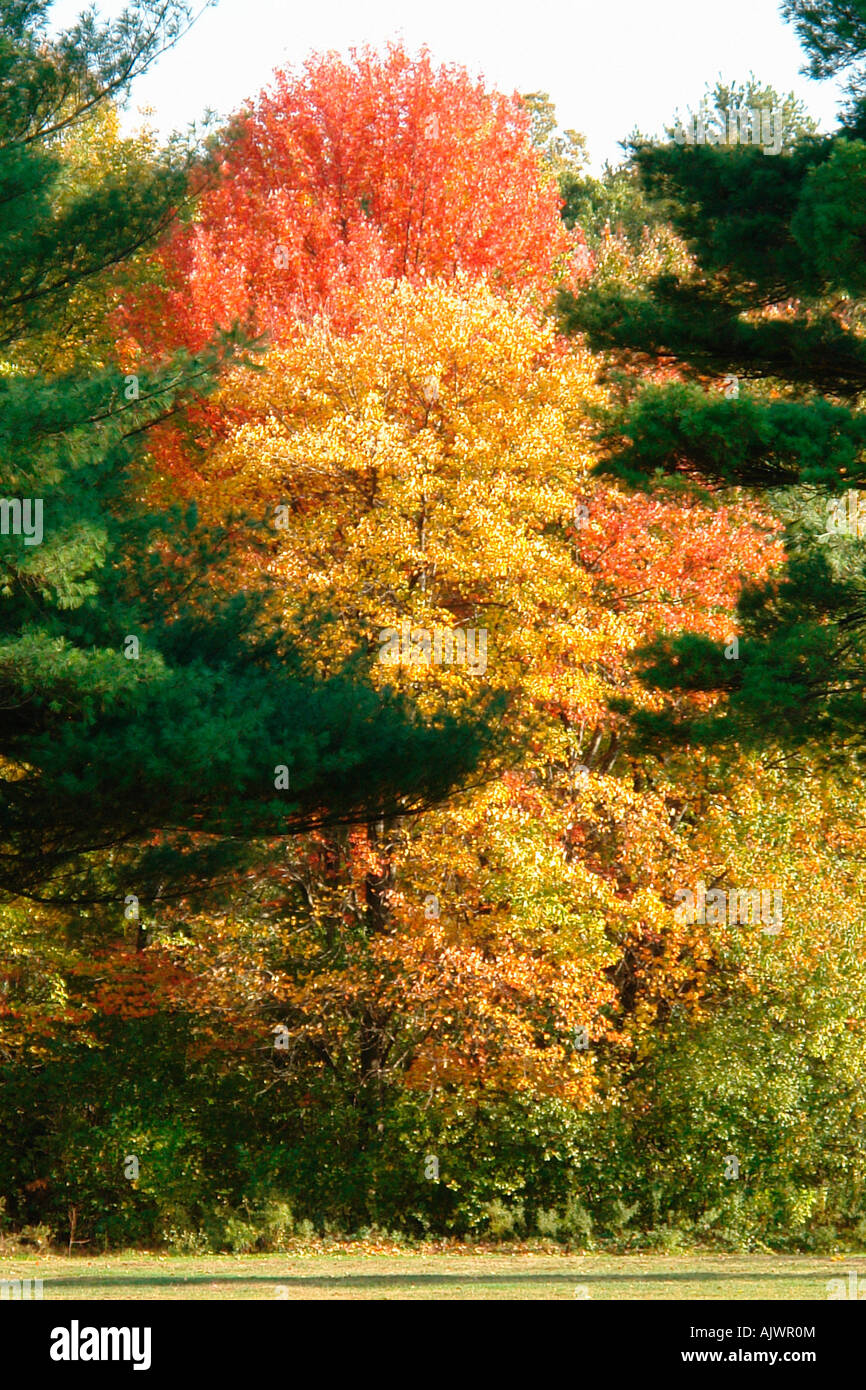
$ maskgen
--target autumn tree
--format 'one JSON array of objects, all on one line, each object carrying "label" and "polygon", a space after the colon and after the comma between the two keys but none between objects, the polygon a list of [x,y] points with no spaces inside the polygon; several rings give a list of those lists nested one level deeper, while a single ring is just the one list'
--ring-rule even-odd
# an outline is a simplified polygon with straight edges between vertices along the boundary
[{"label": "autumn tree", "polygon": [[[587,1105],[598,1082],[589,1059],[614,1053],[642,996],[646,1027],[665,990],[641,992],[641,969],[667,942],[667,988],[685,999],[694,980],[670,908],[679,852],[671,826],[686,798],[672,777],[620,763],[620,729],[605,704],[612,689],[639,694],[629,670],[629,652],[648,633],[687,622],[702,632],[727,632],[743,565],[761,569],[774,557],[757,508],[693,508],[685,536],[674,508],[600,487],[591,480],[591,413],[602,402],[592,357],[466,276],[449,285],[389,282],[355,303],[356,331],[337,331],[329,318],[298,326],[255,375],[231,374],[218,399],[232,428],[205,461],[198,487],[205,515],[257,507],[272,520],[269,563],[284,631],[304,635],[319,668],[327,673],[360,648],[379,687],[405,690],[428,713],[498,699],[498,743],[481,768],[484,779],[424,818],[389,818],[349,836],[316,838],[268,873],[211,938],[204,922],[181,953],[233,1012],[235,1037],[261,1038],[267,1021],[284,1027],[296,1074],[321,1066],[354,1098],[365,1144],[385,1086],[563,1095]],[[220,985],[216,964],[235,921],[245,922],[247,964]],[[466,642],[461,660],[434,660],[436,636]]]}]

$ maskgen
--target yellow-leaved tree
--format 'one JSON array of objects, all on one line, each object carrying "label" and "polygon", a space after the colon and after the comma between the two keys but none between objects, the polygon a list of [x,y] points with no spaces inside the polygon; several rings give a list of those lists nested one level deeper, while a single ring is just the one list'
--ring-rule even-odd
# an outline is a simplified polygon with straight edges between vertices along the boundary
[{"label": "yellow-leaved tree", "polygon": [[[471,787],[433,814],[316,838],[266,875],[257,910],[279,935],[279,952],[259,941],[252,953],[247,993],[283,1019],[293,1050],[344,1075],[369,1123],[378,1087],[395,1072],[411,1085],[524,1088],[589,1102],[602,1059],[619,1044],[622,991],[637,990],[631,938],[655,944],[675,931],[665,864],[683,860],[674,832],[669,778],[647,785],[616,775],[618,729],[605,704],[611,692],[633,690],[626,657],[658,616],[621,592],[635,565],[654,563],[679,586],[670,621],[693,602],[692,620],[712,632],[729,621],[737,566],[759,532],[755,513],[694,507],[692,542],[719,555],[721,575],[709,589],[664,507],[634,503],[630,526],[653,525],[636,552],[622,515],[633,504],[591,480],[590,417],[602,399],[591,354],[558,338],[551,325],[492,294],[483,281],[458,277],[453,283],[376,280],[353,306],[354,332],[336,331],[325,318],[299,324],[270,352],[260,373],[230,376],[217,403],[226,426],[192,481],[202,509],[222,517],[238,509],[267,517],[271,536],[268,564],[280,579],[280,620],[324,672],[361,653],[379,681],[400,685],[427,711],[485,700],[501,730],[498,750]],[[275,972],[263,987],[263,950]],[[611,550],[620,556],[622,576],[611,571]],[[249,1028],[261,1026],[247,1006]]]}]

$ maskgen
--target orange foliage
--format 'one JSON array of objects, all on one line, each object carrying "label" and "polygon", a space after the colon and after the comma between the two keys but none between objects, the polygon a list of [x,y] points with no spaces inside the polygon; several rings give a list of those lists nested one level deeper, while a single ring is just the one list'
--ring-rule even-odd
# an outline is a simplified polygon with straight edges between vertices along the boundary
[{"label": "orange foliage", "polygon": [[416,59],[395,44],[382,56],[365,49],[345,61],[334,54],[310,58],[301,73],[281,72],[242,119],[238,141],[224,147],[220,182],[203,193],[194,224],[177,229],[155,263],[167,288],[153,284],[137,300],[127,320],[132,341],[163,350],[169,345],[204,346],[216,325],[227,327],[236,319],[280,342],[296,320],[328,306],[350,319],[353,291],[382,275],[407,279],[452,278],[459,272],[487,276],[498,292],[526,291],[545,304],[582,238],[563,228],[558,188],[530,141],[528,116],[519,98],[489,91],[458,65],[435,67],[425,50]]}]

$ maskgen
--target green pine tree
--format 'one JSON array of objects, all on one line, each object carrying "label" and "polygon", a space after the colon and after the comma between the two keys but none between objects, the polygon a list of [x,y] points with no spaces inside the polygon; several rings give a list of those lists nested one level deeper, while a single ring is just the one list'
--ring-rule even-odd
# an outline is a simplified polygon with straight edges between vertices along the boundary
[{"label": "green pine tree", "polygon": [[[644,285],[602,285],[560,305],[567,328],[586,333],[593,348],[607,350],[621,401],[601,427],[606,456],[598,471],[646,488],[748,489],[761,495],[785,521],[790,563],[778,582],[745,588],[739,608],[741,635],[736,660],[721,645],[690,635],[658,641],[644,652],[646,683],[671,692],[665,713],[635,715],[640,743],[658,748],[686,742],[779,748],[786,754],[809,743],[813,754],[850,760],[866,749],[866,542],[866,429],[862,397],[866,384],[866,258],[866,144],[846,129],[820,137],[794,97],[783,98],[752,80],[743,87],[717,87],[701,109],[717,117],[715,143],[689,139],[689,126],[672,127],[665,142],[634,139],[630,151],[643,193],[671,222],[694,257],[694,269]],[[787,5],[821,73],[866,57],[866,5]],[[635,389],[636,353],[679,364],[684,380]],[[698,691],[724,694],[711,714],[699,713],[689,694]],[[768,112],[767,126],[742,123],[731,112],[751,106]],[[768,115],[772,107],[782,115],[778,138]],[[865,504],[859,528],[850,493]]]}]

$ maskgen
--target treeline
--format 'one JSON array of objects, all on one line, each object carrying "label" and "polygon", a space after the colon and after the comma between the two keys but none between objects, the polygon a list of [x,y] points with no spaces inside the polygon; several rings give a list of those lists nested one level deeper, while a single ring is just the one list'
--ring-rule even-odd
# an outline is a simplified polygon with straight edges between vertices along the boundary
[{"label": "treeline", "polygon": [[[858,77],[839,132],[821,137],[799,102],[756,83],[717,87],[660,139],[633,136],[623,166],[590,178],[580,136],[560,131],[547,94],[508,98],[402,47],[309,59],[218,130],[193,131],[162,149],[149,134],[122,137],[117,113],[131,83],[191,22],[185,4],[135,3],[122,21],[49,36],[43,0],[21,0],[0,17],[0,491],[0,1192],[7,1238],[79,1248],[163,1244],[180,1251],[279,1249],[294,1235],[377,1231],[658,1247],[859,1249],[866,1234],[864,1100],[864,547],[861,531],[863,320],[860,247],[866,167]],[[811,7],[787,6],[819,76],[866,53],[830,5],[817,37]],[[773,141],[745,141],[743,111],[773,112]]]}]

